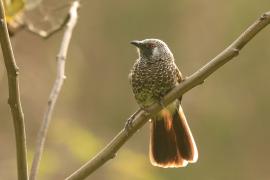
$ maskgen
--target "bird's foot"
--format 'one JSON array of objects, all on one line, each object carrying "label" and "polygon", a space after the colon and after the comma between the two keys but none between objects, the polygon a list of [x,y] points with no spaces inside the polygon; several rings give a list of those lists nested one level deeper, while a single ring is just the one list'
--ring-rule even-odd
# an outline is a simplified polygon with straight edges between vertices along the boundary
[{"label": "bird's foot", "polygon": [[124,127],[126,131],[127,130],[130,130],[132,126],[133,122],[134,119],[139,112],[141,110],[138,110],[130,116],[127,120]]},{"label": "bird's foot", "polygon": [[141,106],[141,108],[131,115],[127,120],[125,124],[125,127],[124,127],[127,131],[131,129],[133,125],[133,122],[135,118],[139,113],[142,109],[146,114],[147,116],[151,113],[147,110],[147,107],[143,106]]},{"label": "bird's foot", "polygon": [[188,78],[188,76],[187,76],[183,77],[184,78],[180,81],[182,82],[186,81]]},{"label": "bird's foot", "polygon": [[164,99],[161,95],[158,99],[159,106],[160,105],[162,108],[166,108],[165,104]]}]

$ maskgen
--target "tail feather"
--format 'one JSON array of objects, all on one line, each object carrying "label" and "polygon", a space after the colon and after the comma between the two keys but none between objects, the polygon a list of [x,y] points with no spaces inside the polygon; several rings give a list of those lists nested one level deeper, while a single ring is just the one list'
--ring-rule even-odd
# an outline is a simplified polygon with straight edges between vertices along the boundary
[{"label": "tail feather", "polygon": [[162,110],[160,114],[153,118],[153,121],[151,121],[150,149],[150,160],[153,165],[166,168],[167,167],[182,167],[186,166],[190,162],[196,162],[198,157],[197,148],[190,130],[186,121],[186,119],[181,107],[181,105],[179,111],[175,109],[173,112],[167,109]]},{"label": "tail feather", "polygon": [[173,122],[173,126],[176,138],[176,141],[178,149],[183,158],[189,162],[192,163],[196,162],[198,158],[198,153],[196,145],[193,137],[185,117],[183,110],[181,106],[179,106],[179,111],[175,113],[174,112]]},{"label": "tail feather", "polygon": [[[170,121],[165,121],[159,117],[157,117],[152,121],[151,125],[151,129],[150,152],[150,159],[152,164],[156,166],[165,167],[181,167],[186,165],[186,163],[183,158],[182,159],[177,149],[174,132],[172,128],[170,126]],[[168,116],[165,117],[169,118]]]}]

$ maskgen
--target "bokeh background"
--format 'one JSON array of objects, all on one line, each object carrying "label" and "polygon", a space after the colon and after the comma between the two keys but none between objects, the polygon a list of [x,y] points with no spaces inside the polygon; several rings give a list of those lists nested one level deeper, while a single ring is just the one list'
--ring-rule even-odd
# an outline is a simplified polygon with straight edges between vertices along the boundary
[{"label": "bokeh background", "polygon": [[[79,21],[73,35],[66,66],[67,77],[53,115],[39,176],[41,180],[56,180],[65,178],[96,154],[100,150],[123,128],[125,121],[138,107],[134,99],[128,80],[128,74],[137,56],[135,48],[129,44],[132,39],[157,38],[166,41],[175,56],[177,65],[185,76],[192,74],[231,43],[236,37],[264,12],[270,10],[269,0],[250,1],[242,0],[212,1],[208,0],[194,1],[185,0],[165,1],[160,0],[112,1],[92,1],[84,0],[81,5]],[[180,179],[191,180],[225,180],[229,179],[250,180],[270,180],[269,168],[270,136],[269,106],[270,102],[270,71],[270,31],[269,27],[260,33],[241,51],[240,55],[224,66],[207,79],[204,84],[193,89],[183,96],[183,106],[199,150],[199,159],[197,163],[181,169],[160,169],[151,165],[148,158],[149,128],[147,124],[128,141],[119,151],[115,159],[111,160],[95,172],[88,179],[110,180],[112,179],[151,180]],[[55,78],[56,64],[55,58],[58,51],[63,31],[46,40],[22,30],[12,38],[12,42],[17,62],[20,68],[20,82],[22,103],[25,116],[29,162],[31,162],[37,133],[39,129],[50,91]],[[7,102],[7,79],[2,56],[0,57],[0,179],[11,180],[16,178],[16,164],[14,132],[10,111]]]}]

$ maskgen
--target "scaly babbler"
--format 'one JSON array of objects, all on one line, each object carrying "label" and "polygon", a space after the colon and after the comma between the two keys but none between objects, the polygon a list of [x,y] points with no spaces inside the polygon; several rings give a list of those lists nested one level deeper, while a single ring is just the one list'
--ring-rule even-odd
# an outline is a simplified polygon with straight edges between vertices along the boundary
[{"label": "scaly babbler", "polygon": [[[162,105],[162,97],[183,80],[181,73],[175,63],[173,55],[167,45],[162,41],[158,39],[147,39],[140,41],[133,41],[130,43],[137,47],[139,56],[134,65],[129,76],[130,81],[135,98],[140,107],[144,108],[156,102],[160,102]],[[189,127],[186,120],[184,113],[180,104],[182,98],[179,98],[164,108],[156,115],[152,118],[151,122],[150,147],[150,160],[153,165],[166,168],[169,167],[183,167],[190,163],[196,162],[198,158],[198,153],[196,145]]]}]

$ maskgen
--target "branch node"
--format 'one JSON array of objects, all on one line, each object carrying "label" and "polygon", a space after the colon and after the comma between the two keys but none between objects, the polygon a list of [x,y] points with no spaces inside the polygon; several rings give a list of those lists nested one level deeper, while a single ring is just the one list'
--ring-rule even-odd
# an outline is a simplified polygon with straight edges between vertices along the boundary
[{"label": "branch node", "polygon": [[20,72],[19,73],[19,68],[17,67],[15,67],[15,76],[18,76]]},{"label": "branch node", "polygon": [[232,50],[234,54],[234,56],[238,56],[240,51],[240,49],[236,48],[232,48]]},{"label": "branch node", "polygon": [[7,103],[8,101],[9,106],[13,105],[12,104],[12,101],[10,97],[9,96]]},{"label": "branch node", "polygon": [[202,85],[205,81],[206,80],[203,80],[199,82],[198,85]]},{"label": "branch node", "polygon": [[269,14],[265,13],[261,15],[260,18],[261,21],[265,20],[268,16],[268,15]]},{"label": "branch node", "polygon": [[58,60],[56,61],[65,61],[66,57],[62,55],[57,55],[56,59]]},{"label": "branch node", "polygon": [[110,158],[110,159],[114,159],[117,155],[116,153],[113,153]]},{"label": "branch node", "polygon": [[0,19],[1,25],[2,26],[6,25],[5,24],[5,22],[4,18],[2,18]]},{"label": "branch node", "polygon": [[49,107],[52,103],[52,99],[50,98],[47,103]]}]

